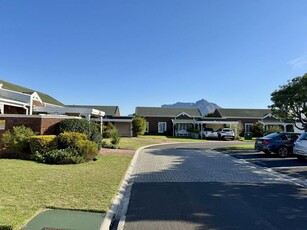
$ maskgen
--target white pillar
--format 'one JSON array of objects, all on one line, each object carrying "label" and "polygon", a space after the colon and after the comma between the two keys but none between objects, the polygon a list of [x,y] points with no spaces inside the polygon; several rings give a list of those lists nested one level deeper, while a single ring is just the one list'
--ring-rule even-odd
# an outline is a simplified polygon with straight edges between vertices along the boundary
[{"label": "white pillar", "polygon": [[100,117],[100,131],[102,135],[103,129],[102,130],[103,121],[103,117]]}]

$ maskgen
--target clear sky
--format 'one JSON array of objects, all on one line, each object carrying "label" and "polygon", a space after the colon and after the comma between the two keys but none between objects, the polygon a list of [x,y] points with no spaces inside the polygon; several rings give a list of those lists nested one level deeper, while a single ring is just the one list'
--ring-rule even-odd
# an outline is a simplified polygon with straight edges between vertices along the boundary
[{"label": "clear sky", "polygon": [[179,102],[194,102],[203,98],[225,108],[266,108],[270,103],[270,93],[294,77],[301,76],[307,72],[307,0],[122,0],[0,0],[0,79],[40,91],[49,94],[65,104],[118,105],[123,116],[133,113],[136,106],[157,106]]}]

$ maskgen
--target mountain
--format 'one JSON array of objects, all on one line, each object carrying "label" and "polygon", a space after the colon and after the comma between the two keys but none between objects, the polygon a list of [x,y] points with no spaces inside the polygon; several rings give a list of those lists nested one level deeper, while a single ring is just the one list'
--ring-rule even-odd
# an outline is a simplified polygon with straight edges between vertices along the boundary
[{"label": "mountain", "polygon": [[221,107],[214,103],[211,103],[204,99],[202,99],[193,103],[195,102],[177,102],[174,104],[165,104],[160,107],[169,108],[199,108],[200,111],[203,116],[214,111],[216,109]]}]

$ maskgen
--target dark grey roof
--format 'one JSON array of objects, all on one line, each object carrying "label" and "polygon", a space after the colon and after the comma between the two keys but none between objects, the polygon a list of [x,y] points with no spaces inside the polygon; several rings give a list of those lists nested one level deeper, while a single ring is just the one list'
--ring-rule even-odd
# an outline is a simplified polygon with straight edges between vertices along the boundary
[{"label": "dark grey roof", "polygon": [[107,106],[91,105],[66,105],[67,107],[71,107],[86,108],[90,108],[99,110],[105,112],[105,116],[120,116],[120,114],[119,107],[117,106]]},{"label": "dark grey roof", "polygon": [[12,83],[1,80],[0,79],[0,83],[3,84],[2,88],[5,89],[17,92],[28,94],[32,94],[32,93],[36,92],[44,103],[52,104],[54,105],[63,106],[63,104],[57,100],[50,96],[46,94],[42,93],[38,91],[23,87]]},{"label": "dark grey roof", "polygon": [[191,117],[202,117],[202,116],[198,108],[171,108],[151,107],[136,107],[135,114],[139,116],[150,117],[175,117],[182,113],[186,113],[187,114]]},{"label": "dark grey roof", "polygon": [[216,109],[220,114],[223,118],[261,118],[267,114],[271,112],[271,110],[269,109]]}]

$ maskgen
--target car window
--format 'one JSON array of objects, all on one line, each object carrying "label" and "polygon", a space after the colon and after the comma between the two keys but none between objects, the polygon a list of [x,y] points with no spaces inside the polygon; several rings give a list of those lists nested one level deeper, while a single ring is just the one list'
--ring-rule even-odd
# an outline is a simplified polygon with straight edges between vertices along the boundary
[{"label": "car window", "polygon": [[276,133],[272,133],[265,136],[267,138],[274,138],[278,136],[280,134]]},{"label": "car window", "polygon": [[298,138],[301,140],[307,140],[307,133],[305,133],[301,134],[302,135]]},{"label": "car window", "polygon": [[285,135],[281,135],[283,136],[280,136],[279,140],[288,140],[288,137]]}]

